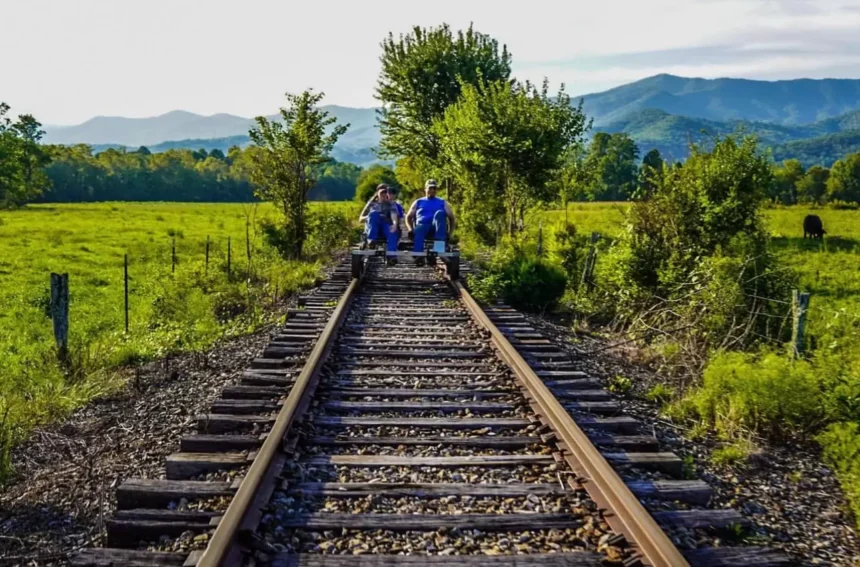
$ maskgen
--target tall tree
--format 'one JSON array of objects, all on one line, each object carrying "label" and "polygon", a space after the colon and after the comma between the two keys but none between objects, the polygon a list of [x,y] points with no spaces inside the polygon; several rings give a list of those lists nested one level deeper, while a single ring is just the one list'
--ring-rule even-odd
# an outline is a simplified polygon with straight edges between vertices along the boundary
[{"label": "tall tree", "polygon": [[648,195],[654,190],[663,174],[664,161],[659,151],[656,148],[651,150],[644,156],[639,171],[639,189],[644,195]]},{"label": "tall tree", "polygon": [[782,165],[775,168],[774,173],[774,180],[769,191],[769,196],[773,201],[777,201],[787,204],[793,204],[797,202],[797,184],[804,175],[804,168],[800,161],[796,159],[790,159],[784,161]]},{"label": "tall tree", "polygon": [[537,202],[554,198],[550,182],[562,163],[567,150],[573,145],[581,142],[587,121],[580,107],[573,107],[563,89],[554,97],[549,97],[547,81],[540,89],[530,84],[500,80],[483,86],[464,84],[460,99],[446,110],[444,117],[435,124],[434,131],[441,142],[441,150],[459,186],[463,188],[465,223],[480,235],[488,236],[503,225],[509,233],[514,234],[522,222],[526,210]]},{"label": "tall tree", "polygon": [[368,201],[375,192],[378,185],[384,183],[396,189],[399,189],[399,184],[394,171],[390,168],[381,164],[375,164],[363,171],[359,175],[355,192],[355,199],[363,205]]},{"label": "tall tree", "polygon": [[599,132],[594,135],[589,145],[587,154],[584,161],[584,165],[591,173],[590,178],[592,182],[588,192],[590,198],[594,200],[626,200],[636,189],[638,173],[637,161],[638,155],[638,147],[631,137],[625,133],[616,133],[610,134]]},{"label": "tall tree", "polygon": [[827,184],[827,189],[830,199],[834,200],[860,203],[860,153],[855,153],[849,155],[842,159],[835,162],[830,170],[830,174]]},{"label": "tall tree", "polygon": [[336,119],[318,107],[325,94],[306,91],[299,95],[287,94],[288,107],[280,108],[281,121],[271,121],[261,116],[256,118],[257,126],[249,132],[251,139],[261,150],[254,155],[255,166],[251,172],[251,177],[259,197],[274,203],[283,214],[284,251],[289,258],[301,258],[307,234],[307,208],[308,194],[315,184],[320,165],[330,160],[330,152],[340,136],[346,132],[349,125],[336,125]]},{"label": "tall tree", "polygon": [[31,114],[20,115],[15,123],[6,115],[11,108],[4,103],[0,103],[0,204],[19,206],[37,197],[50,185],[49,180],[43,171],[50,162],[49,152],[39,143],[45,132],[41,130],[41,125]]},{"label": "tall tree", "polygon": [[505,46],[499,47],[498,42],[487,35],[479,33],[471,26],[466,30],[453,33],[447,24],[434,28],[414,27],[411,33],[396,39],[392,33],[382,44],[382,69],[377,83],[376,96],[383,104],[378,116],[382,138],[380,149],[385,157],[405,157],[414,158],[412,165],[423,168],[422,174],[433,173],[440,153],[440,141],[432,126],[458,98],[464,85],[476,86],[485,81],[507,80],[510,75],[511,58]]},{"label": "tall tree", "polygon": [[803,203],[818,204],[823,204],[826,197],[827,189],[827,183],[830,173],[828,169],[817,165],[810,168],[800,180],[798,180],[796,185],[798,201]]}]

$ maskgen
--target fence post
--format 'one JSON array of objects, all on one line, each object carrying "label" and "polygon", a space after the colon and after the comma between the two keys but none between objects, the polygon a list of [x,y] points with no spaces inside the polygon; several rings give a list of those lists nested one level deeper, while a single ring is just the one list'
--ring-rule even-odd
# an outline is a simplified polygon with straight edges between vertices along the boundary
[{"label": "fence post", "polygon": [[205,250],[205,273],[208,274],[209,259],[210,253],[210,237],[207,235]]},{"label": "fence post", "polygon": [[175,236],[173,236],[172,239],[171,253],[172,269],[172,273],[175,273],[176,261],[176,253],[175,240]]},{"label": "fence post", "polygon": [[125,322],[125,333],[128,334],[129,330],[129,289],[128,266],[128,256],[126,253],[124,256],[124,300]]},{"label": "fence post", "polygon": [[793,331],[792,329],[792,353],[794,357],[798,357],[803,353],[804,347],[804,335],[806,319],[806,314],[809,306],[810,298],[810,293],[802,293],[797,290],[793,290],[792,297]]},{"label": "fence post", "polygon": [[229,276],[231,272],[231,237],[228,236],[227,247],[227,275]]},{"label": "fence post", "polygon": [[68,274],[61,274],[51,273],[51,297],[50,310],[53,323],[54,335],[58,350],[58,355],[61,362],[66,362],[68,358],[69,309],[69,297]]},{"label": "fence post", "polygon": [[596,244],[600,237],[600,233],[596,232],[592,232],[591,237],[591,246],[588,253],[585,264],[582,279],[582,283],[586,285],[590,291],[593,287],[593,273],[596,262],[596,257],[597,253]]}]

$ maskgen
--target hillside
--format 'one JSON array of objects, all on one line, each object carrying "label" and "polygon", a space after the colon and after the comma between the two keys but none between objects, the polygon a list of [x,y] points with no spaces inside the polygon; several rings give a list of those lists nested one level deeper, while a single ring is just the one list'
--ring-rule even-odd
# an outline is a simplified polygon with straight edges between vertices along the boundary
[{"label": "hillside", "polygon": [[817,164],[820,156],[834,156],[836,160],[843,155],[835,153],[839,148],[849,147],[852,134],[860,136],[860,109],[841,116],[802,126],[787,126],[771,123],[736,120],[723,122],[673,115],[659,109],[648,109],[627,114],[624,118],[602,126],[597,126],[593,130],[610,133],[626,132],[638,143],[642,155],[652,148],[656,148],[666,157],[673,160],[681,160],[687,156],[689,143],[705,143],[714,136],[741,133],[755,134],[764,146],[779,147],[780,156],[794,157],[791,151],[802,151]]},{"label": "hillside", "polygon": [[585,112],[595,119],[595,125],[602,126],[622,119],[630,113],[647,109],[659,109],[671,114],[717,121],[743,120],[788,125],[799,125],[812,123],[835,117],[860,108],[860,79],[800,79],[776,81],[762,81],[730,78],[714,79],[687,78],[661,74],[602,92],[583,96]]},{"label": "hillside", "polygon": [[787,159],[798,159],[806,167],[817,165],[829,167],[837,160],[851,153],[860,152],[860,129],[853,131],[849,131],[806,139],[793,141],[771,147],[772,155],[775,161],[781,162]]}]

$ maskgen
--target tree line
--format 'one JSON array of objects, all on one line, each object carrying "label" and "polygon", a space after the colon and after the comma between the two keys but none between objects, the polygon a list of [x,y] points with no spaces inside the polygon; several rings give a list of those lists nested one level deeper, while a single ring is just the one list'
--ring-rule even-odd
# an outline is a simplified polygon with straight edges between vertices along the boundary
[{"label": "tree line", "polygon": [[[0,207],[20,206],[29,202],[167,201],[198,202],[249,202],[257,199],[250,176],[260,147],[230,148],[226,154],[219,149],[207,150],[174,149],[153,154],[144,146],[137,150],[109,149],[95,154],[89,145],[41,145],[40,141],[44,135],[39,122],[29,115],[21,115],[15,123],[4,116],[9,110],[8,105],[0,105]],[[347,200],[353,197],[362,167],[329,159],[315,165],[315,183],[308,195],[311,200]]]},{"label": "tree line", "polygon": [[787,204],[801,204],[822,205],[828,203],[851,203],[860,204],[860,151],[835,161],[830,168],[815,165],[806,169],[798,159],[789,159],[774,168],[774,180],[767,195],[772,201]]}]

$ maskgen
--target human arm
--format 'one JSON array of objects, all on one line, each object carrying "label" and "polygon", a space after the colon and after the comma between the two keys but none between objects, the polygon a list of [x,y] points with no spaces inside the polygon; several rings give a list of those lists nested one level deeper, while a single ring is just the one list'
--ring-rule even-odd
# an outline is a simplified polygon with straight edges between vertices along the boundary
[{"label": "human arm", "polygon": [[364,221],[369,217],[370,208],[376,199],[376,196],[370,198],[361,213],[359,220]]},{"label": "human arm", "polygon": [[417,200],[412,203],[406,215],[406,225],[409,231],[412,231],[414,228],[414,221],[417,209]]}]

